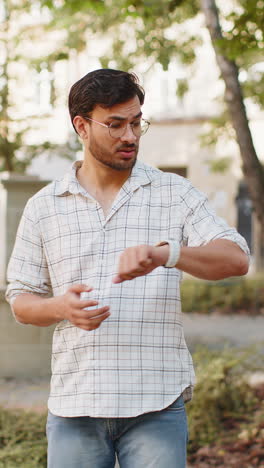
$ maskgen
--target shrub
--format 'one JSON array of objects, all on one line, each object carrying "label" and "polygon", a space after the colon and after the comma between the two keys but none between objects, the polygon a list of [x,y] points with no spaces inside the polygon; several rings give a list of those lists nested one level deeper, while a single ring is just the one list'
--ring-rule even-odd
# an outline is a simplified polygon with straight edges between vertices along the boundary
[{"label": "shrub", "polygon": [[194,279],[184,279],[181,286],[182,308],[184,312],[188,312],[209,313],[216,312],[224,314],[239,313],[254,315],[264,313],[264,276],[260,275],[252,277],[231,278],[219,281],[206,281]]},{"label": "shrub", "polygon": [[194,361],[196,369],[197,383],[195,387],[193,399],[186,407],[188,413],[190,442],[189,447],[190,453],[204,446],[221,440],[221,433],[225,432],[225,428],[227,420],[240,421],[238,422],[246,421],[257,401],[253,389],[248,385],[247,377],[250,371],[260,367],[261,357],[259,358],[260,362],[257,362],[257,355],[256,351],[242,351],[227,349],[219,353],[219,351],[209,351],[205,348],[201,348],[194,353]]}]

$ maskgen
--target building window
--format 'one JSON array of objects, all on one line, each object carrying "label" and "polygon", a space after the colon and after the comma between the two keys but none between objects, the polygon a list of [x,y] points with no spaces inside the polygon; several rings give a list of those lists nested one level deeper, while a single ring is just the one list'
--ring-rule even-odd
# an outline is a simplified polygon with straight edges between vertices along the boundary
[{"label": "building window", "polygon": [[185,166],[159,166],[159,169],[165,172],[168,172],[180,175],[181,176],[186,178],[187,176],[187,167]]}]

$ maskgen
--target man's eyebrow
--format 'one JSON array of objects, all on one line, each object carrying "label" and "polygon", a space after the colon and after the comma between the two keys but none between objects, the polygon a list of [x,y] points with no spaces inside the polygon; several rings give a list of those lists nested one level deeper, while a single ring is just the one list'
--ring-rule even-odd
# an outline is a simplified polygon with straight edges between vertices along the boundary
[{"label": "man's eyebrow", "polygon": [[[128,119],[117,115],[110,115],[107,118],[107,119],[111,119],[115,120],[124,121]],[[132,120],[138,118],[142,116],[142,112],[140,111],[138,114],[132,117]]]}]

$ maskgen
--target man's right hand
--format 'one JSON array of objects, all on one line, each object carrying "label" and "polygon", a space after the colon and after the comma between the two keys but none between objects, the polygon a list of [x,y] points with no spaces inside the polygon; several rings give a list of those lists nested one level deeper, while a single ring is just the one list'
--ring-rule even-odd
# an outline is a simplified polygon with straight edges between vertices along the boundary
[{"label": "man's right hand", "polygon": [[[100,307],[95,309],[94,307],[98,302],[91,299],[80,299],[81,292],[91,292],[93,288],[83,284],[75,284],[68,289],[63,295],[56,296],[48,298],[44,298],[38,295],[29,293],[23,293],[17,296],[12,305],[14,313],[18,322],[25,324],[29,324],[44,327],[52,325],[65,319],[69,321],[75,326],[84,330],[90,331],[98,328],[104,320],[108,318],[110,314],[109,310],[109,306]],[[85,308],[94,306],[92,310],[84,310]]]},{"label": "man's right hand", "polygon": [[69,288],[65,294],[60,297],[61,301],[62,318],[67,320],[77,327],[85,330],[90,331],[98,328],[104,320],[110,316],[109,306],[100,307],[95,309],[90,310],[83,310],[88,307],[96,306],[99,302],[92,299],[81,299],[80,297],[81,293],[86,292],[91,292],[94,288],[81,284],[76,284]]}]

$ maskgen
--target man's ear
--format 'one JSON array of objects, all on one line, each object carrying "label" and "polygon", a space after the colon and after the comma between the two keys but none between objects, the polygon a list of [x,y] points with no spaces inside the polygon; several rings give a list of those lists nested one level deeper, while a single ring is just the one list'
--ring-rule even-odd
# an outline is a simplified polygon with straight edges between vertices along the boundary
[{"label": "man's ear", "polygon": [[82,117],[78,115],[74,117],[73,122],[75,128],[78,134],[82,139],[86,139],[88,135],[87,132],[87,127],[85,124],[87,123],[85,119]]}]

